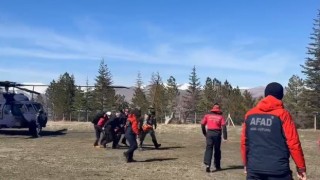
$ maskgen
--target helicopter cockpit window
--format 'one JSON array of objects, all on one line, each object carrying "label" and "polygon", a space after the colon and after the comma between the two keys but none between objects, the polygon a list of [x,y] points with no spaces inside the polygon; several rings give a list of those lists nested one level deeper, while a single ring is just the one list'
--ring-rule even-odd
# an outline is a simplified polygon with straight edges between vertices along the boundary
[{"label": "helicopter cockpit window", "polygon": [[32,105],[33,104],[26,104],[26,105],[28,112],[35,112],[35,110]]},{"label": "helicopter cockpit window", "polygon": [[26,111],[23,107],[23,105],[21,104],[14,104],[12,110],[13,115],[22,115],[22,113]]},{"label": "helicopter cockpit window", "polygon": [[37,112],[39,109],[43,109],[42,108],[41,104],[36,103],[34,104],[33,104],[36,109]]}]

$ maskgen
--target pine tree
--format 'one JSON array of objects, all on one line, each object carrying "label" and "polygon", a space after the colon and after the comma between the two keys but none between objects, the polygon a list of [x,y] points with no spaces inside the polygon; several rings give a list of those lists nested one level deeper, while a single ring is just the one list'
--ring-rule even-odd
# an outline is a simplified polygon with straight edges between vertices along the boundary
[{"label": "pine tree", "polygon": [[302,102],[303,104],[302,96],[305,89],[303,79],[296,75],[293,75],[289,80],[288,87],[285,87],[286,92],[285,95],[283,99],[284,104],[286,108],[290,112],[297,124],[303,126],[303,122],[301,122],[303,113],[301,112],[301,108],[300,106]]},{"label": "pine tree", "polygon": [[57,98],[54,90],[55,90],[56,83],[54,79],[53,81],[50,82],[50,84],[46,90],[45,95],[48,102],[47,101],[48,111],[47,113],[49,114],[53,114],[52,115],[53,120],[56,120],[56,105],[55,107],[56,103],[56,98]]},{"label": "pine tree", "polygon": [[164,116],[166,108],[167,102],[165,88],[163,84],[162,79],[159,73],[159,72],[155,73],[152,73],[152,74],[149,87],[149,101],[151,104],[151,105],[155,110],[156,114],[156,118],[159,120],[161,120]]},{"label": "pine tree", "polygon": [[226,79],[224,83],[221,87],[221,104],[220,102],[222,110],[222,111],[227,114],[230,113],[230,103],[232,103],[232,100],[230,98],[232,97],[233,89],[233,88],[229,82]]},{"label": "pine tree", "polygon": [[[302,72],[306,75],[305,84],[307,88],[307,89],[304,94],[305,98],[305,107],[303,107],[305,112],[309,114],[309,116],[305,119],[308,121],[312,121],[313,114],[317,112],[320,112],[320,10],[318,10],[318,14],[316,18],[314,21],[313,33],[312,33],[310,38],[312,42],[311,42],[307,48],[307,52],[308,56],[306,60],[304,65],[301,65],[303,69]],[[305,123],[308,124],[312,124],[310,123]]]},{"label": "pine tree", "polygon": [[221,104],[222,102],[222,85],[221,81],[217,80],[219,79],[214,78],[212,81],[213,85],[213,97],[214,103],[218,103]]},{"label": "pine tree", "polygon": [[215,93],[212,79],[209,77],[207,77],[205,84],[203,87],[203,91],[200,104],[200,108],[199,110],[203,112],[208,112],[212,107],[215,102],[214,96],[215,97],[214,93]]},{"label": "pine tree", "polygon": [[139,71],[136,83],[136,85],[132,99],[132,104],[131,106],[135,108],[138,107],[140,108],[142,113],[147,113],[147,111],[149,103],[147,100],[145,93],[143,90],[143,84],[141,74]]},{"label": "pine tree", "polygon": [[233,88],[229,96],[228,101],[228,108],[229,108],[227,112],[230,113],[231,117],[232,117],[235,124],[241,124],[241,122],[243,122],[246,111],[247,110],[244,104],[244,97],[241,92],[239,88],[240,87],[235,87],[237,88]]},{"label": "pine tree", "polygon": [[196,113],[198,111],[198,107],[199,101],[201,97],[200,96],[201,88],[200,79],[197,77],[196,70],[195,66],[194,66],[191,73],[189,77],[189,85],[186,94],[183,98],[184,100],[183,107],[184,111],[182,120],[185,122],[189,115],[192,114]]},{"label": "pine tree", "polygon": [[75,91],[76,91],[75,82],[74,76],[72,75],[70,76],[67,72],[61,76],[58,82],[58,84],[60,84],[61,91],[61,95],[60,99],[62,100],[63,104],[62,103],[64,117],[66,118],[70,118],[68,119],[71,120],[71,114],[74,109]]},{"label": "pine tree", "polygon": [[94,113],[95,107],[94,92],[92,88],[89,85],[89,81],[87,77],[86,84],[86,85],[84,93],[85,100],[84,101],[84,107],[83,107],[85,111],[86,121],[89,121],[89,117],[90,119],[92,118],[96,115],[95,111]]},{"label": "pine tree", "polygon": [[62,75],[61,74],[57,82],[53,80],[48,88],[46,92],[48,99],[50,103],[50,108],[53,112],[55,116],[55,118],[61,119],[65,120],[63,119],[69,118],[71,121],[71,114],[74,109],[74,105],[75,91],[76,89],[74,76],[72,75],[70,76],[67,72]]},{"label": "pine tree", "polygon": [[77,120],[80,121],[81,116],[81,112],[84,112],[85,104],[86,103],[85,94],[83,90],[82,91],[81,87],[77,87],[75,93],[74,104],[73,108],[74,106],[74,111],[75,111],[77,116]]},{"label": "pine tree", "polygon": [[167,81],[166,93],[167,95],[167,112],[170,114],[174,113],[173,114],[173,118],[175,115],[176,110],[177,112],[177,108],[179,101],[179,92],[175,78],[172,76],[171,75]]},{"label": "pine tree", "polygon": [[246,112],[252,108],[254,107],[255,102],[254,98],[253,98],[251,93],[247,90],[244,90],[243,95],[244,99],[243,104],[245,108],[245,110]]},{"label": "pine tree", "polygon": [[113,84],[112,80],[112,76],[107,66],[107,64],[105,64],[104,59],[102,59],[100,65],[98,72],[98,75],[95,80],[96,81],[95,85],[96,87],[94,91],[95,102],[97,106],[95,110],[106,111],[110,111],[114,109],[115,109],[115,90],[109,86]]},{"label": "pine tree", "polygon": [[115,110],[122,110],[129,107],[129,103],[125,100],[125,96],[124,95],[116,94],[115,99],[115,106],[117,109]]}]

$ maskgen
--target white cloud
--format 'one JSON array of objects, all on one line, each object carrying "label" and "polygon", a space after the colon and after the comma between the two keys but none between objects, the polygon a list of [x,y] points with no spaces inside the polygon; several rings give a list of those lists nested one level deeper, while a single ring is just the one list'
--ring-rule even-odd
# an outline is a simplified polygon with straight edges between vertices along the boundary
[{"label": "white cloud", "polygon": [[[205,42],[195,47],[185,48],[182,43],[186,43],[186,36],[180,37],[178,34],[176,39],[168,39],[166,43],[161,43],[153,45],[146,53],[142,48],[139,52],[137,45],[134,49],[110,42],[106,42],[92,38],[86,37],[74,37],[60,34],[51,29],[32,27],[20,24],[0,23],[0,39],[9,43],[0,43],[0,56],[13,57],[31,57],[53,60],[76,60],[80,59],[91,60],[100,60],[101,57],[123,61],[138,62],[159,65],[164,65],[191,66],[196,65],[197,67],[210,68],[218,68],[251,72],[259,72],[271,75],[275,75],[283,72],[292,61],[292,56],[285,52],[277,51],[272,51],[263,53],[252,51],[241,47],[254,44],[254,39],[243,40],[239,42],[234,43],[232,48],[227,49],[217,48],[212,45]],[[9,42],[17,40],[22,43],[18,45]],[[201,42],[201,38],[196,38],[196,42]],[[177,43],[177,39],[183,39],[181,43]],[[190,41],[195,41],[192,37]]]},{"label": "white cloud", "polygon": [[189,87],[190,86],[189,83],[183,83],[185,84],[180,84],[178,85],[178,89],[183,90],[187,90]]}]

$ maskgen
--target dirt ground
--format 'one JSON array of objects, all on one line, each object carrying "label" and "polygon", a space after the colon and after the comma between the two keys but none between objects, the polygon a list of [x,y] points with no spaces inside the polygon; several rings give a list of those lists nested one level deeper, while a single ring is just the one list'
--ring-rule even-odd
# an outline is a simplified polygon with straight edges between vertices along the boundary
[{"label": "dirt ground", "polygon": [[[222,144],[222,171],[210,173],[206,173],[202,164],[205,145],[205,140],[201,133],[199,125],[160,125],[156,131],[158,140],[162,145],[161,149],[155,150],[152,145],[150,137],[148,135],[145,143],[147,147],[145,151],[136,151],[134,158],[139,162],[126,164],[122,154],[127,148],[115,149],[111,149],[110,146],[105,149],[95,148],[92,146],[94,139],[94,132],[91,123],[50,122],[45,129],[41,138],[34,139],[29,137],[26,129],[0,129],[0,179],[3,180],[20,179],[18,180],[35,179],[43,180],[48,179],[81,179],[85,180],[94,179],[138,180],[163,179],[192,179],[196,180],[215,179],[237,180],[245,179],[241,163],[240,148],[239,142],[240,138],[240,127],[232,128],[228,129],[229,137],[229,141]],[[320,179],[320,151],[317,147],[316,141],[320,134],[311,130],[301,130],[300,134],[307,164],[307,168],[309,179]],[[294,162],[290,162],[295,174]]]}]

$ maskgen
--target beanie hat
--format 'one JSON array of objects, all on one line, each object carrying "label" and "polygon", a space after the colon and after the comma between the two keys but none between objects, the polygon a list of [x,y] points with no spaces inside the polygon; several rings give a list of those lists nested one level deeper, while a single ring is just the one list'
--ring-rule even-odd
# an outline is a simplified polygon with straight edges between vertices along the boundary
[{"label": "beanie hat", "polygon": [[276,82],[271,82],[273,83],[270,83],[266,86],[265,91],[265,96],[266,98],[269,94],[270,95],[280,100],[282,100],[284,94],[283,93],[283,86],[280,84]]}]

